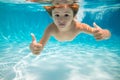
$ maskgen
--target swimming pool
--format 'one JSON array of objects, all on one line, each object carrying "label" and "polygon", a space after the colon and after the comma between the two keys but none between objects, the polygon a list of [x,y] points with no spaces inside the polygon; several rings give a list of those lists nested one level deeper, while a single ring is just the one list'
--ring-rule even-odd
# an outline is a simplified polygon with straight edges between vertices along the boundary
[{"label": "swimming pool", "polygon": [[[119,29],[120,25],[120,1],[114,0],[107,0],[105,1],[101,0],[93,1],[87,0],[79,2],[81,6],[78,14],[77,15],[79,21],[86,23],[92,26],[92,23],[95,22],[103,28],[109,29],[111,31],[112,35],[110,39],[108,40],[100,41],[96,41],[92,36],[85,34],[81,34],[76,37],[73,41],[67,42],[60,42],[51,37],[49,41],[42,52],[41,55],[37,56],[33,55],[30,51],[29,49],[29,45],[31,42],[31,38],[30,34],[31,32],[35,34],[37,38],[38,42],[41,37],[42,37],[43,33],[46,28],[52,21],[51,17],[50,17],[42,6],[47,5],[47,4],[28,3],[24,2],[16,2],[13,0],[10,1],[12,2],[0,2],[0,80],[119,80],[120,78],[120,35]],[[18,1],[20,0],[15,0]]]}]

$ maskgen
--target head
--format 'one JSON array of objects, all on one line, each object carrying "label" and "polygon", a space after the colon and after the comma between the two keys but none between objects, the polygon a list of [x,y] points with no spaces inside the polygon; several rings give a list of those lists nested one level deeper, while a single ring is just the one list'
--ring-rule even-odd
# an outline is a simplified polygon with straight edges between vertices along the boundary
[{"label": "head", "polygon": [[78,10],[78,6],[79,7],[77,4],[74,4],[70,5],[60,5],[48,7],[45,7],[46,9],[52,17],[56,26],[61,30],[63,30],[64,28],[64,30],[69,28],[71,24],[74,19],[74,17],[76,14]]}]

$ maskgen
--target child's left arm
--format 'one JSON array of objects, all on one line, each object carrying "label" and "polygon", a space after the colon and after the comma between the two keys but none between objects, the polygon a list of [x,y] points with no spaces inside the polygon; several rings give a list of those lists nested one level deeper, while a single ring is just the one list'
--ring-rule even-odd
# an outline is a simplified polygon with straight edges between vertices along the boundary
[{"label": "child's left arm", "polygon": [[85,24],[81,24],[81,27],[80,27],[82,31],[90,34],[93,34],[97,41],[98,40],[108,39],[111,35],[110,31],[106,29],[103,29],[100,27],[95,23],[93,23],[93,26],[95,27],[90,27],[89,25]]},{"label": "child's left arm", "polygon": [[103,29],[95,23],[93,23],[94,29],[93,33],[94,37],[98,40],[101,40],[110,38],[111,34],[109,30],[105,29]]}]

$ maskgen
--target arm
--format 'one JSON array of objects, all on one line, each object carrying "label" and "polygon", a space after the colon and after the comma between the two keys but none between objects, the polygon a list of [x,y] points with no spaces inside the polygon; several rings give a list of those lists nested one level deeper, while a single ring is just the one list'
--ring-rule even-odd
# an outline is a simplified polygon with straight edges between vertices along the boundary
[{"label": "arm", "polygon": [[103,29],[95,23],[93,23],[95,29],[93,33],[95,38],[98,40],[109,39],[111,36],[111,32],[109,30],[105,29]]},{"label": "arm", "polygon": [[46,29],[42,38],[39,42],[41,45],[42,43],[43,48],[44,47],[49,38],[50,38],[52,30],[51,27],[52,29],[51,24],[48,28],[47,26],[47,29]]},{"label": "arm", "polygon": [[38,44],[34,35],[35,34],[31,34],[32,38],[32,43],[30,45],[30,49],[32,52],[32,53],[37,55],[40,54],[40,53],[43,49],[46,43],[51,35],[51,31],[50,27],[51,29],[50,25],[45,31],[43,36],[39,43]]},{"label": "arm", "polygon": [[80,31],[85,32],[83,33],[93,34],[94,30],[95,29],[86,24],[82,23],[80,23],[79,27]]},{"label": "arm", "polygon": [[89,34],[93,34],[94,36],[97,40],[101,40],[110,38],[111,34],[109,30],[100,28],[96,23],[93,23],[94,28],[93,26],[93,28],[86,24],[81,24],[80,26],[80,30],[84,32]]}]

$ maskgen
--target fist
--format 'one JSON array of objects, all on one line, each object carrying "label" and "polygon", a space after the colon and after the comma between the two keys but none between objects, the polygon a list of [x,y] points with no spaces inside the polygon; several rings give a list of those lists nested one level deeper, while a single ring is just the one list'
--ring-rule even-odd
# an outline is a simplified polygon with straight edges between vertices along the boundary
[{"label": "fist", "polygon": [[94,23],[93,22],[94,30],[93,34],[96,39],[97,40],[101,40],[106,39],[110,37],[110,32],[108,30],[100,28],[96,23]]},{"label": "fist", "polygon": [[38,43],[37,42],[35,37],[33,33],[31,33],[32,39],[32,43],[30,45],[30,49],[32,53],[37,55],[40,54],[41,51],[43,47],[42,48],[42,44]]}]

